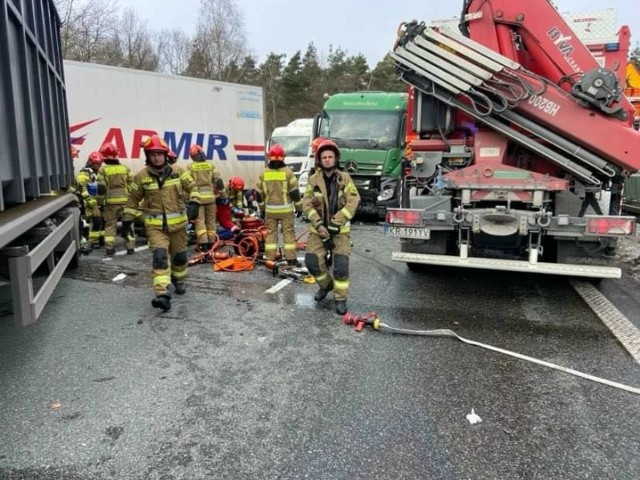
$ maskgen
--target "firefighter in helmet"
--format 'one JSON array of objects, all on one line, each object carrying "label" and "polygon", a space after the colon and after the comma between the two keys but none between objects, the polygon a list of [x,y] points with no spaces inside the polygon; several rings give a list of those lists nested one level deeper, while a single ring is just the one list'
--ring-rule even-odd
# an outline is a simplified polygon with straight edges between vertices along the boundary
[{"label": "firefighter in helmet", "polygon": [[216,196],[226,197],[224,183],[219,172],[211,161],[207,161],[203,148],[199,144],[195,144],[190,147],[190,157],[192,161],[186,168],[196,182],[200,195],[200,204],[199,214],[195,222],[195,226],[196,240],[201,250],[209,250],[216,241]]},{"label": "firefighter in helmet", "polygon": [[90,154],[85,165],[76,176],[76,192],[82,203],[81,205],[84,219],[89,226],[89,234],[88,236],[91,248],[96,249],[100,247],[100,241],[104,238],[103,221],[101,210],[103,199],[97,195],[97,175],[103,163],[103,158],[99,151],[90,152]]},{"label": "firefighter in helmet", "polygon": [[[154,298],[151,305],[167,312],[171,307],[171,295],[169,287],[173,282],[176,295],[186,293],[185,280],[187,276],[188,257],[187,252],[187,233],[186,228],[188,221],[196,218],[199,210],[200,194],[194,179],[184,168],[177,164],[169,165],[168,158],[169,148],[164,140],[157,135],[153,135],[146,140],[143,147],[146,157],[146,166],[135,175],[132,183],[129,197],[124,213],[123,231],[129,231],[134,219],[142,213],[149,245],[152,252]],[[185,191],[189,199],[185,207],[184,197]],[[140,212],[141,201],[143,211]]]},{"label": "firefighter in helmet", "polygon": [[[111,143],[104,143],[100,149],[100,153],[104,159],[104,165],[100,168],[97,181],[104,191],[104,213],[105,235],[104,240],[107,256],[115,255],[115,248],[118,220],[122,217],[123,211],[129,195],[129,187],[133,179],[133,175],[129,167],[120,163],[118,156],[118,149]],[[123,232],[124,241],[127,254],[133,254],[135,243],[133,232]]]},{"label": "firefighter in helmet", "polygon": [[[347,312],[346,304],[349,288],[349,257],[351,248],[350,229],[350,221],[354,216],[360,201],[360,196],[349,174],[339,169],[340,151],[337,145],[331,140],[326,140],[317,147],[315,155],[315,172],[309,178],[303,200],[303,210],[310,223],[310,233],[306,249],[305,260],[306,266],[317,282],[319,289],[313,298],[317,302],[324,300],[332,289],[334,293],[336,312],[341,315]],[[331,263],[333,267],[333,276],[329,270]]]},{"label": "firefighter in helmet", "polygon": [[243,178],[238,176],[232,176],[228,183],[228,193],[230,201],[230,205],[231,213],[235,221],[242,219],[245,215],[245,198],[244,193],[245,183]]},{"label": "firefighter in helmet", "polygon": [[276,260],[277,254],[278,224],[281,224],[284,244],[284,255],[289,265],[298,265],[296,248],[294,218],[295,213],[301,211],[302,206],[300,193],[297,179],[291,170],[284,164],[285,152],[282,146],[275,144],[268,151],[269,162],[267,167],[259,177],[256,188],[260,209],[268,230],[265,241],[265,260]]}]

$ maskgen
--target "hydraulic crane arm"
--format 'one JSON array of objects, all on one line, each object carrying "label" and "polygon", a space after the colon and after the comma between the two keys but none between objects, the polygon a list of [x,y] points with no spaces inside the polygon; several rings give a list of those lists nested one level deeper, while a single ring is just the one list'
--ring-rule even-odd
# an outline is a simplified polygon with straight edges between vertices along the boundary
[{"label": "hydraulic crane arm", "polygon": [[[466,25],[487,44],[446,30],[440,31],[415,22],[406,25],[394,49],[393,55],[404,79],[417,88],[464,112],[571,172],[587,184],[596,185],[607,178],[640,170],[640,143],[637,132],[633,130],[626,108],[627,103],[615,74],[600,67],[590,53],[577,39],[575,49],[563,43],[561,48],[552,40],[557,30],[564,36],[566,24],[547,0],[522,2],[499,0],[472,1],[467,3]],[[553,19],[537,28],[547,29],[548,38],[537,41],[525,20],[536,21],[536,15],[518,10],[514,5],[522,3],[539,7],[546,7]],[[517,61],[525,58],[536,71],[527,69]],[[569,86],[570,94],[553,80]],[[548,55],[543,55],[543,47],[553,51]],[[501,10],[503,5],[509,6],[511,10]],[[593,68],[581,74],[583,68]],[[527,38],[528,45],[524,44],[523,36]],[[567,60],[564,56],[576,53]],[[531,135],[522,135],[523,129]],[[477,4],[478,10],[470,11]]]}]

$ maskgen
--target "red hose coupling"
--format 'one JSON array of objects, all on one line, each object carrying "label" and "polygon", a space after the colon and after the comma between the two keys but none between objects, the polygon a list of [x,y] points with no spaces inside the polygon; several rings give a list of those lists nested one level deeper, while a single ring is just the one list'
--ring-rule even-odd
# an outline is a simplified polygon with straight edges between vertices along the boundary
[{"label": "red hose coupling", "polygon": [[373,327],[374,323],[377,318],[377,314],[374,312],[369,312],[361,316],[353,313],[348,312],[343,315],[343,323],[346,325],[354,325],[356,332],[361,332],[365,326],[369,325]]}]

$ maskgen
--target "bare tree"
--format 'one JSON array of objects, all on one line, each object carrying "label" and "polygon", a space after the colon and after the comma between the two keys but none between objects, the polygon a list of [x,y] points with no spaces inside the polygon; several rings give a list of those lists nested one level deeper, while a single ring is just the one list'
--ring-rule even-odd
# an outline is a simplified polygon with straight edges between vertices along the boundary
[{"label": "bare tree", "polygon": [[56,0],[56,6],[62,21],[62,49],[64,58],[74,60],[89,62],[101,62],[104,51],[104,47],[113,37],[117,20],[117,0],[87,0],[83,2],[71,0]]},{"label": "bare tree", "polygon": [[140,19],[139,15],[132,9],[125,9],[122,14],[116,30],[112,38],[105,47],[105,57],[109,58],[109,64],[123,67],[154,71],[158,69],[159,63],[159,59],[155,44],[155,37],[147,27],[147,22]]},{"label": "bare tree", "polygon": [[204,56],[209,64],[207,69],[210,73],[210,78],[218,80],[227,80],[224,76],[229,70],[228,66],[233,63],[241,64],[247,52],[246,37],[242,15],[235,0],[201,0],[198,25],[195,42],[199,54]]},{"label": "bare tree", "polygon": [[193,50],[193,39],[183,32],[177,29],[164,29],[158,33],[156,42],[159,54],[160,66],[159,70],[168,73],[176,75],[183,75],[186,73]]}]

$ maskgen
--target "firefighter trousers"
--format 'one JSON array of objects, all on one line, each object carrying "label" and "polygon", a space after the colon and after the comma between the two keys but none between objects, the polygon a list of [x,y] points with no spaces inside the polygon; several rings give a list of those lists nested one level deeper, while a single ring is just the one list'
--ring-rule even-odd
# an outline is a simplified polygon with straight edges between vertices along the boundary
[{"label": "firefighter trousers", "polygon": [[217,207],[215,201],[208,204],[201,204],[199,208],[199,215],[195,222],[195,229],[197,242],[199,245],[206,244],[213,244],[216,239],[217,226],[216,225],[216,215]]},{"label": "firefighter trousers", "polygon": [[294,215],[292,211],[287,213],[267,213],[265,216],[265,224],[267,228],[267,232],[265,240],[265,260],[276,260],[278,244],[278,225],[281,224],[285,258],[288,260],[295,260],[297,256],[296,247],[296,243],[294,221]]},{"label": "firefighter trousers", "polygon": [[187,275],[188,258],[187,253],[187,237],[186,226],[173,232],[166,232],[161,229],[146,226],[149,245],[153,256],[152,273],[152,277],[153,288],[156,295],[169,295],[168,287],[172,282],[182,282],[186,279]]},{"label": "firefighter trousers", "polygon": [[349,257],[351,249],[350,233],[344,233],[333,236],[334,247],[331,253],[331,261],[333,268],[333,275],[329,270],[327,263],[327,251],[323,242],[318,234],[311,232],[309,236],[305,252],[305,264],[311,275],[315,278],[316,282],[320,288],[326,289],[333,285],[334,295],[335,301],[347,300],[350,282],[349,279]]},{"label": "firefighter trousers", "polygon": [[[115,247],[117,231],[117,225],[118,219],[122,217],[124,205],[108,204],[104,206],[104,235],[105,247],[108,249],[114,249]],[[127,250],[135,248],[135,238],[132,236],[128,236],[125,240],[125,247]]]}]

